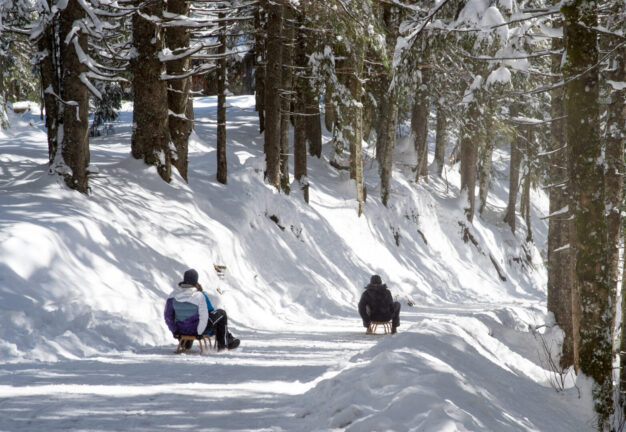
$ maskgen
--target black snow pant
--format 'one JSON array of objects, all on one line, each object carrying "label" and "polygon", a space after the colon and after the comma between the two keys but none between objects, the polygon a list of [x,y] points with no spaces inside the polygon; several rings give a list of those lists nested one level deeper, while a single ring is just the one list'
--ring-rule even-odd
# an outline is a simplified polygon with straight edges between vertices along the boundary
[{"label": "black snow pant", "polygon": [[228,318],[226,312],[221,309],[216,309],[218,310],[209,311],[209,316],[207,326],[204,332],[205,334],[212,329],[216,336],[218,349],[224,348],[228,346],[230,333],[228,332],[227,323]]},{"label": "black snow pant", "polygon": [[[397,301],[393,303],[393,313],[392,317],[385,319],[381,320],[382,321],[392,320],[392,328],[396,328],[400,326],[400,314],[401,304]],[[364,327],[367,327],[372,320],[369,315],[364,316],[362,315],[361,317],[363,321]],[[365,309],[368,310],[369,308]]]}]

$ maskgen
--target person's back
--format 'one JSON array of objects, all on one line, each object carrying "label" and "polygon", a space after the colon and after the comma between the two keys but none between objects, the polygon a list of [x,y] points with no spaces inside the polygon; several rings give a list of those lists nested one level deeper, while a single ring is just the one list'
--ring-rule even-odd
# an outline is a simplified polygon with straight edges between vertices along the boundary
[{"label": "person's back", "polygon": [[203,335],[215,332],[218,347],[218,351],[237,348],[240,343],[239,339],[233,337],[228,330],[228,318],[226,312],[222,309],[215,309],[199,283],[197,270],[189,269],[184,274],[183,279],[169,296],[166,302],[164,316],[167,326],[175,338],[181,335]]},{"label": "person's back", "polygon": [[[172,333],[176,334],[191,335],[202,334],[206,326],[208,315],[207,307],[203,307],[205,303],[205,299],[202,293],[190,287],[179,287],[175,288],[167,300],[166,307],[166,322]],[[172,312],[167,313],[168,309]]]},{"label": "person's back", "polygon": [[391,293],[378,275],[372,275],[370,282],[366,287],[361,297],[358,307],[360,316],[362,317],[364,327],[368,327],[371,321],[392,321],[392,333],[396,333],[396,329],[399,325],[399,317],[400,305],[398,302],[394,302]]}]

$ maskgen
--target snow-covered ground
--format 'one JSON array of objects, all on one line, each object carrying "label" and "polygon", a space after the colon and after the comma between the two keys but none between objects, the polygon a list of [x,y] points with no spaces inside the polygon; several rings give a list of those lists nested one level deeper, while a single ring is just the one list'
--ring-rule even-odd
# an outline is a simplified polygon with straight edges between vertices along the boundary
[{"label": "snow-covered ground", "polygon": [[[263,182],[264,159],[252,96],[229,98],[228,185],[216,182],[215,98],[197,98],[194,103],[198,123],[191,140],[189,185],[176,175],[170,185],[161,181],[155,171],[129,156],[132,106],[125,106],[112,134],[91,139],[91,194],[87,197],[67,190],[55,176],[48,175],[46,136],[35,104],[27,114],[9,114],[13,128],[0,131],[0,431],[80,430],[89,431],[147,430],[380,431],[590,431],[594,423],[588,383],[566,377],[563,392],[552,389],[560,377],[551,372],[542,340],[556,353],[560,335],[545,310],[545,270],[542,255],[546,234],[547,197],[537,191],[533,196],[534,245],[523,245],[525,227],[520,219],[516,236],[501,222],[507,198],[508,154],[496,151],[493,183],[487,209],[469,229],[476,244],[463,242],[463,209],[458,197],[459,167],[446,167],[444,178],[414,184],[415,155],[406,137],[398,142],[390,208],[381,205],[376,163],[366,146],[365,173],[368,195],[364,215],[358,218],[353,181],[327,164],[331,146],[325,146],[323,159],[309,159],[310,206],[296,193],[281,195]],[[173,355],[175,344],[161,317],[166,296],[190,266],[197,269],[207,294],[230,314],[232,332],[243,340],[240,349],[226,353]],[[402,324],[396,336],[366,336],[355,308],[362,289],[373,273],[380,274],[402,306]],[[214,266],[226,266],[220,276]]]}]

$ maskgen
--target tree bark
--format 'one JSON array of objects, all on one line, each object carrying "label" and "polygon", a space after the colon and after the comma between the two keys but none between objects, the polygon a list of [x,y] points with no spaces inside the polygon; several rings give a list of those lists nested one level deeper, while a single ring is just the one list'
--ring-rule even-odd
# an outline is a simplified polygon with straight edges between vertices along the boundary
[{"label": "tree bark", "polygon": [[59,109],[56,95],[60,95],[58,70],[59,70],[58,48],[55,41],[55,36],[54,27],[58,25],[55,18],[52,22],[44,29],[37,42],[39,51],[46,54],[40,59],[40,65],[41,79],[43,91],[43,99],[45,110],[45,123],[47,131],[49,165],[53,164],[57,154],[58,144]]},{"label": "tree bark", "polygon": [[335,115],[334,108],[332,103],[333,91],[331,84],[327,80],[324,99],[325,103],[324,104],[325,108],[324,113],[324,121],[325,127],[328,132],[333,132],[333,127],[335,123]]},{"label": "tree bark", "polygon": [[309,83],[304,94],[305,100],[306,126],[306,135],[309,148],[309,154],[312,156],[321,157],[322,147],[322,140],[321,117],[319,103],[319,98]]},{"label": "tree bark", "polygon": [[380,160],[381,196],[383,205],[387,206],[388,204],[391,192],[391,183],[393,167],[393,154],[395,149],[396,139],[396,130],[398,110],[395,94],[395,89],[390,89],[389,94],[384,97],[383,106],[383,113],[381,117],[382,126],[377,141],[377,146],[380,141],[381,156]]},{"label": "tree bark", "polygon": [[363,44],[354,44],[353,49],[351,62],[352,66],[349,70],[347,84],[351,100],[348,105],[348,114],[347,118],[349,127],[346,131],[350,144],[350,164],[351,178],[355,180],[356,188],[356,197],[358,204],[358,211],[359,217],[362,213],[365,199],[364,189],[362,149],[362,89],[361,76],[363,68],[364,54],[365,48]]},{"label": "tree bark", "polygon": [[428,183],[428,148],[427,144],[428,122],[430,107],[430,102],[427,89],[430,77],[430,70],[424,67],[421,71],[421,82],[417,87],[415,92],[411,118],[411,129],[414,142],[414,146],[417,156],[416,176],[414,181],[419,182],[420,177],[424,177],[424,181]]},{"label": "tree bark", "polygon": [[447,141],[447,137],[446,133],[447,125],[446,114],[441,106],[437,107],[436,130],[435,155],[436,168],[436,172],[438,177],[442,176],[443,169],[445,165],[445,153]]},{"label": "tree bark", "polygon": [[572,160],[570,180],[573,184],[573,212],[576,236],[575,274],[580,298],[579,342],[577,358],[581,371],[594,380],[593,393],[599,430],[608,430],[613,409],[612,398],[612,377],[611,302],[614,298],[614,289],[606,275],[612,263],[608,261],[610,255],[607,245],[607,222],[604,215],[605,205],[604,164],[598,163],[602,155],[602,142],[599,135],[600,123],[598,70],[589,68],[598,62],[597,34],[593,29],[597,25],[596,4],[583,0],[577,0],[566,4],[561,9],[565,22],[565,38],[566,60],[563,70],[565,79],[573,78],[566,86],[565,106],[567,117],[567,140]]},{"label": "tree bark", "polygon": [[265,139],[264,144],[266,159],[266,177],[268,182],[280,190],[281,113],[280,89],[282,77],[281,71],[282,49],[282,27],[283,3],[265,1],[265,8],[267,15],[267,23],[266,54],[267,58],[265,82]]},{"label": "tree bark", "polygon": [[[138,159],[142,158],[146,164],[155,166],[159,175],[168,183],[171,179],[171,162],[172,158],[170,145],[167,85],[161,78],[165,68],[158,56],[164,46],[163,32],[153,21],[146,19],[142,15],[134,14],[132,19],[133,27],[133,45],[136,53],[131,62],[131,67],[133,74],[134,103],[133,116],[133,131],[131,141],[131,147],[132,155]],[[157,0],[143,5],[142,12],[147,16],[162,17],[164,4],[162,0]]]},{"label": "tree bark", "polygon": [[[568,367],[574,364],[572,315],[572,300],[570,257],[569,220],[569,196],[567,186],[567,180],[568,154],[566,146],[565,127],[565,119],[551,122],[550,162],[549,179],[550,188],[549,193],[550,202],[549,209],[550,215],[558,214],[549,218],[548,235],[548,275],[547,304],[548,310],[554,314],[555,321],[564,332],[564,338],[560,363],[563,368]],[[551,91],[551,118],[556,119],[564,116],[563,89],[559,87]],[[561,55],[552,55],[552,74],[560,74]],[[557,52],[563,49],[562,39],[552,38],[552,51]],[[561,80],[560,76],[553,81]]]},{"label": "tree bark", "polygon": [[266,66],[265,53],[265,49],[266,29],[264,19],[264,15],[263,2],[260,1],[255,11],[254,19],[255,35],[255,95],[256,109],[259,119],[259,130],[262,134],[265,129],[265,106],[264,102],[265,98],[265,70]]},{"label": "tree bark", "polygon": [[[188,105],[191,99],[190,94],[192,77],[168,80],[168,106],[171,113],[168,120],[170,136],[176,150],[172,155],[172,163],[177,169],[183,179],[188,182],[188,140],[192,130],[193,121],[186,116]],[[174,53],[189,48],[190,36],[186,27],[168,27],[165,32],[167,47]],[[168,61],[166,65],[167,75],[172,76],[185,74],[189,70],[190,64],[190,57]],[[168,0],[167,5],[168,12],[180,16],[189,16],[189,3],[185,0]]]},{"label": "tree bark", "polygon": [[478,109],[475,102],[472,102],[468,109],[467,119],[462,127],[463,129],[461,140],[461,194],[467,194],[465,211],[468,222],[472,223],[475,210],[475,191],[477,171],[476,164],[477,166],[478,147],[476,133],[472,124],[475,123],[478,117]]},{"label": "tree bark", "polygon": [[[521,147],[521,132],[520,127],[516,127],[516,131],[515,136],[511,142],[510,159],[509,191],[508,202],[504,220],[510,227],[513,234],[515,234],[516,224],[516,209],[520,175],[520,166],[522,158]],[[519,107],[514,103],[510,108],[510,116],[515,118],[519,113]]]},{"label": "tree bark", "polygon": [[[298,32],[295,42],[294,57],[294,65],[298,68],[294,75],[295,106],[294,139],[294,177],[298,184],[299,188],[302,192],[305,202],[309,203],[309,186],[307,176],[307,146],[309,127],[309,122],[315,123],[315,116],[310,117],[306,114],[310,113],[307,105],[310,101],[310,87],[308,75],[310,74],[307,64],[307,51],[308,47],[307,38],[304,32]],[[302,26],[304,19],[304,15],[300,12],[297,16],[297,22],[298,28]],[[317,125],[320,126],[319,117],[317,117]],[[311,145],[309,145],[309,151],[311,151]]]},{"label": "tree bark", "polygon": [[[617,168],[622,166],[618,163],[624,159],[624,154],[626,123],[626,90],[622,89],[620,90],[614,89],[611,95],[611,101],[608,107],[607,132],[607,148],[614,149],[606,152],[616,154],[616,149],[621,149],[621,158],[617,158],[615,154],[612,158]],[[626,281],[623,276],[626,276],[626,261],[625,259],[622,272],[621,299],[621,307],[622,317],[620,339],[620,348],[619,352],[621,369],[620,372],[620,398],[619,403],[624,414],[626,414],[626,319],[624,319],[626,311]],[[610,77],[613,81],[618,82],[626,81],[626,48],[622,47],[613,60],[613,71]],[[609,222],[609,235],[614,235],[616,227],[619,235],[619,225],[617,224],[618,214],[613,209]],[[615,187],[622,187],[621,181],[617,183]],[[614,171],[615,174],[623,173],[623,168],[618,172]],[[614,254],[613,259],[617,259],[618,254]],[[610,185],[609,190],[614,189]],[[624,191],[620,191],[621,196]]]},{"label": "tree bark", "polygon": [[[221,21],[218,39],[220,45],[218,48],[218,69],[217,126],[217,172],[216,176],[218,183],[227,184],[227,167],[226,144],[226,87],[227,65],[225,54],[226,54],[226,32],[227,22]],[[219,13],[218,18],[222,21],[225,17],[224,13]]]},{"label": "tree bark", "polygon": [[293,21],[294,17],[294,12],[292,7],[288,5],[283,8],[282,31],[282,50],[281,54],[282,58],[281,85],[281,117],[280,146],[281,150],[280,165],[281,189],[288,195],[290,182],[289,171],[289,140],[291,124],[291,114],[293,79],[293,63],[294,27]]},{"label": "tree bark", "polygon": [[[618,280],[620,236],[620,230],[622,222],[621,211],[623,181],[624,149],[626,138],[626,104],[625,89],[611,91],[606,113],[606,147],[605,151],[606,163],[605,183],[606,191],[606,207],[608,211],[607,221],[610,270],[608,275],[611,285],[617,286]],[[623,45],[613,59],[606,77],[614,82],[626,82],[626,49]],[[612,309],[612,316],[616,317],[615,302]],[[615,319],[612,327],[615,332]]]},{"label": "tree bark", "polygon": [[70,168],[71,174],[67,173],[63,174],[66,182],[69,187],[83,193],[88,193],[88,175],[87,168],[90,162],[88,134],[88,102],[89,96],[87,86],[81,82],[81,75],[87,73],[87,68],[81,61],[80,55],[88,51],[87,36],[82,30],[75,31],[74,23],[85,18],[85,11],[78,0],[69,0],[65,9],[61,11],[59,27],[59,39],[62,43],[61,50],[61,97],[64,103],[63,116],[63,137],[61,150],[64,163]]},{"label": "tree bark", "polygon": [[479,174],[479,214],[482,214],[486,206],[490,186],[490,182],[492,163],[492,159],[495,143],[495,123],[493,119],[494,112],[490,108],[484,120],[486,129],[485,139],[481,159],[481,168]]}]

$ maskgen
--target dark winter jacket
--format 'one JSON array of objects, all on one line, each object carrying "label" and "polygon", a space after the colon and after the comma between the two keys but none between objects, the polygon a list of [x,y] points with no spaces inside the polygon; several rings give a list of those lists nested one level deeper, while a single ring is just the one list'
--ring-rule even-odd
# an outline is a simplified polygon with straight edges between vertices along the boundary
[{"label": "dark winter jacket", "polygon": [[371,321],[388,321],[392,319],[394,312],[394,304],[392,295],[385,284],[370,284],[366,288],[362,295],[358,306],[359,312],[365,324],[369,323]]}]

